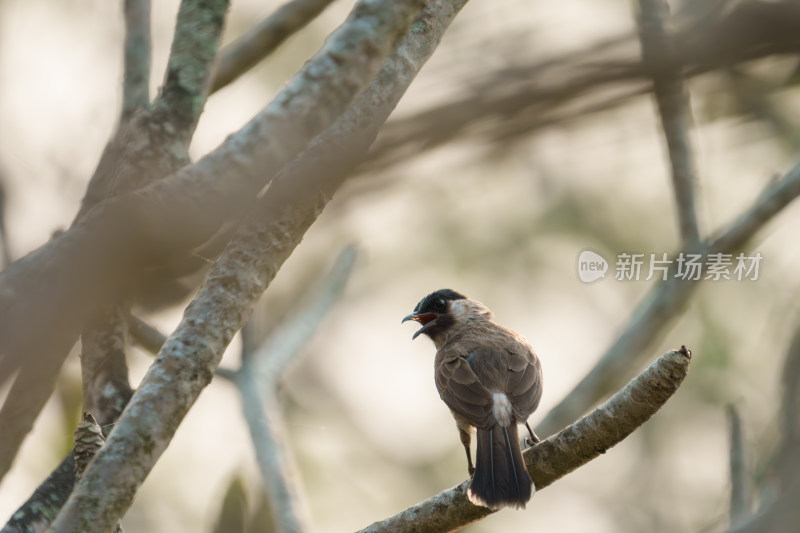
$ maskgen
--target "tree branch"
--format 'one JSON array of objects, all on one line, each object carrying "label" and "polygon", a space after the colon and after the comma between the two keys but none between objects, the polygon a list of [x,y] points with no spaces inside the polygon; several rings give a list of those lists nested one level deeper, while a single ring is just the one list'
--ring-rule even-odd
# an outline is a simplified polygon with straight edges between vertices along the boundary
[{"label": "tree branch", "polygon": [[135,315],[129,314],[127,319],[128,321],[128,327],[132,338],[140,347],[153,354],[158,354],[166,340],[166,336],[149,324]]},{"label": "tree branch", "polygon": [[305,26],[321,13],[333,0],[292,0],[282,6],[270,16],[233,42],[221,49],[210,86],[209,95],[231,83],[277,49],[285,40]]},{"label": "tree branch", "polygon": [[[391,164],[411,154],[417,155],[454,139],[476,138],[481,143],[508,145],[512,140],[530,136],[532,132],[595,112],[612,110],[651,90],[644,82],[652,80],[665,66],[631,58],[629,52],[634,36],[624,33],[562,56],[494,70],[485,73],[483,81],[464,83],[466,94],[450,98],[443,104],[408,117],[391,121],[382,132],[381,138],[371,152],[370,162],[365,168],[371,170]],[[680,28],[671,38],[684,75],[690,77],[776,55],[796,56],[800,48],[796,30],[800,21],[800,5],[793,2],[744,1],[733,3],[730,10],[714,10],[715,15],[692,21]],[[606,96],[609,87],[614,89],[614,95]]]},{"label": "tree branch", "polygon": [[71,452],[48,477],[45,481],[40,484],[28,500],[13,514],[0,533],[39,533],[48,527],[70,495],[74,484],[74,470],[75,466],[73,454]]},{"label": "tree branch", "polygon": [[84,411],[91,413],[103,426],[115,422],[127,404],[132,394],[132,390],[129,382],[126,355],[128,333],[127,324],[128,304],[119,304],[109,307],[100,317],[95,317],[90,326],[83,332],[81,346],[81,368],[83,387]]},{"label": "tree branch", "polygon": [[773,500],[766,503],[748,519],[732,526],[728,533],[790,532],[797,529],[797,525],[800,521],[800,507],[797,503],[800,499],[800,457],[797,452],[800,445],[800,327],[795,333],[788,349],[781,375],[783,388],[781,402],[780,443],[773,459],[778,483],[778,494]]},{"label": "tree branch", "polygon": [[137,108],[149,106],[149,87],[151,48],[150,27],[150,0],[124,0],[124,10],[126,30],[124,49],[124,73],[122,106],[120,122],[127,122]]},{"label": "tree branch", "polygon": [[[342,113],[353,98],[368,81],[407,27],[408,19],[420,2],[392,2],[388,0],[362,0],[349,19],[329,38],[325,46],[257,117],[199,162],[131,194],[111,198],[91,210],[77,224],[36,251],[10,265],[0,275],[0,360],[0,379],[9,379],[20,366],[38,371],[46,367],[55,372],[74,343],[89,314],[103,304],[117,301],[144,269],[181,250],[187,250],[207,240],[226,219],[240,217],[272,175],[305,148],[310,140]],[[32,384],[41,400],[16,418],[33,420],[52,389],[51,381]],[[0,464],[9,463],[16,451],[17,445],[0,450]],[[386,88],[396,85],[392,73],[383,83]]]},{"label": "tree branch", "polygon": [[242,397],[244,414],[250,430],[268,499],[277,526],[287,533],[307,530],[310,513],[294,480],[299,478],[278,402],[278,383],[288,363],[297,357],[303,347],[310,339],[332,306],[340,297],[348,280],[356,258],[355,248],[349,247],[342,251],[330,273],[308,303],[300,309],[274,332],[253,354],[243,354],[243,363],[234,380]]},{"label": "tree branch", "polygon": [[331,308],[340,298],[354,266],[358,254],[354,246],[347,246],[342,250],[330,272],[322,283],[321,287],[313,295],[306,297],[308,302],[299,309],[275,331],[270,336],[254,353],[250,354],[247,361],[263,390],[274,390],[286,367],[307,343]]},{"label": "tree branch", "polygon": [[[602,356],[594,367],[562,401],[548,413],[537,429],[543,435],[551,434],[576,418],[623,379],[631,375],[632,371],[641,363],[641,352],[660,339],[698,285],[698,281],[676,277],[671,273],[667,280],[656,284],[633,311],[630,320],[618,338]],[[685,251],[706,256],[710,253],[731,253],[742,248],[770,219],[800,194],[800,162],[781,179],[769,184],[753,204],[726,227],[696,248]]]},{"label": "tree branch", "polygon": [[691,120],[690,118],[688,97],[682,82],[681,65],[673,49],[671,40],[667,37],[662,19],[662,12],[668,10],[665,0],[639,0],[640,12],[639,22],[641,43],[644,63],[663,65],[660,69],[654,71],[653,87],[663,131],[667,142],[678,215],[680,232],[684,250],[692,247],[700,240],[695,206],[696,172],[689,134]]},{"label": "tree branch", "polygon": [[[525,451],[524,456],[527,468],[538,491],[605,452],[625,438],[648,420],[675,392],[688,372],[691,354],[684,346],[679,350],[666,353],[609,400],[573,424]],[[360,533],[373,533],[402,531],[415,533],[453,531],[493,513],[490,509],[473,505],[466,497],[467,481],[407,509],[392,517],[369,526]]]},{"label": "tree branch", "polygon": [[[51,531],[102,531],[110,527],[129,506],[142,481],[166,447],[179,424],[203,388],[210,382],[225,347],[250,314],[256,301],[343,178],[338,176],[332,191],[314,194],[320,176],[306,177],[314,186],[308,188],[299,174],[291,188],[302,186],[303,195],[290,198],[280,195],[284,188],[273,183],[262,204],[279,217],[273,225],[261,226],[262,221],[254,221],[244,225],[212,269],[205,283],[186,311],[180,325],[166,343],[145,377],[104,448],[97,455],[52,526]],[[367,29],[370,18],[383,31],[374,42],[379,52],[387,46],[387,37],[405,28],[419,5],[415,2],[403,3],[386,1],[359,2],[354,11],[357,17],[368,17],[357,28]],[[398,99],[405,89],[393,75],[388,80],[379,76],[376,83],[392,89],[391,96]],[[356,31],[346,23],[337,33]],[[358,102],[373,103],[361,94],[353,109],[358,108]],[[343,75],[343,65],[339,64],[336,74]],[[282,177],[292,176],[291,168]],[[386,94],[379,100],[385,104]],[[328,47],[337,41],[331,38]],[[299,161],[309,160],[308,155]]]},{"label": "tree branch", "polygon": [[165,127],[170,128],[183,145],[188,146],[206,101],[211,73],[217,53],[223,26],[225,13],[229,4],[229,0],[182,0],[177,17],[176,27],[164,82],[161,94],[154,104],[154,112]]}]

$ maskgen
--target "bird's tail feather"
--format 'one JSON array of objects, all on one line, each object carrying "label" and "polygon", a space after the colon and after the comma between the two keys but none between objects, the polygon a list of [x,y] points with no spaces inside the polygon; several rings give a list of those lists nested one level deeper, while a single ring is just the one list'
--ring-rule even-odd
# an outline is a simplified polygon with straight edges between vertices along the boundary
[{"label": "bird's tail feather", "polygon": [[477,447],[475,472],[467,492],[469,500],[474,504],[496,509],[504,507],[524,508],[532,495],[532,481],[525,467],[518,437],[517,425],[513,423],[506,427],[495,425],[489,429],[477,429]]}]

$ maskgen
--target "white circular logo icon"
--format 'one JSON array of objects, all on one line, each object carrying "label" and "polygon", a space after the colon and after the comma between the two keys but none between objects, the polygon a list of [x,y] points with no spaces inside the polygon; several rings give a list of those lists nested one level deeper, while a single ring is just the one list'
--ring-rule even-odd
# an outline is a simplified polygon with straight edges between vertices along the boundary
[{"label": "white circular logo icon", "polygon": [[590,250],[585,250],[580,253],[577,266],[579,279],[585,283],[590,283],[598,280],[604,278],[608,268],[608,262],[600,255]]}]

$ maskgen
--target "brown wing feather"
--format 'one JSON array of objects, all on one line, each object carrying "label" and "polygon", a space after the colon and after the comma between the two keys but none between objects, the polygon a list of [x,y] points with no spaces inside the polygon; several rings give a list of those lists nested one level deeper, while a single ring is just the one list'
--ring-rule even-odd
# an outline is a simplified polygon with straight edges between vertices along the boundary
[{"label": "brown wing feather", "polygon": [[542,376],[540,362],[529,347],[521,345],[514,347],[514,351],[510,351],[508,361],[508,378],[506,384],[506,392],[514,408],[514,414],[520,422],[526,420],[536,408],[540,400],[542,392]]},{"label": "brown wing feather", "polygon": [[441,398],[452,411],[477,427],[482,427],[487,425],[492,414],[492,395],[488,389],[481,384],[468,362],[464,358],[457,355],[444,358],[441,364],[436,365],[435,379],[437,388]]}]

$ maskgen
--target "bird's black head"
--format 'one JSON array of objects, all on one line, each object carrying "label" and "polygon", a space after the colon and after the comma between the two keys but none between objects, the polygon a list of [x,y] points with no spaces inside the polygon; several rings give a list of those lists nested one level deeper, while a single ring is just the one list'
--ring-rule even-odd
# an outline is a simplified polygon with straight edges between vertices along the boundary
[{"label": "bird's black head", "polygon": [[416,331],[412,339],[423,333],[432,338],[449,328],[454,322],[453,316],[448,313],[452,301],[466,299],[466,296],[449,289],[441,289],[430,294],[421,300],[415,308],[413,313],[405,317],[402,322],[413,320],[422,324],[422,328]]}]

